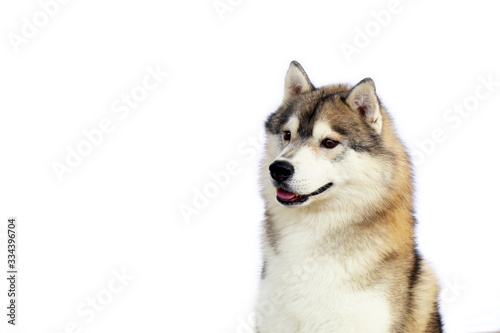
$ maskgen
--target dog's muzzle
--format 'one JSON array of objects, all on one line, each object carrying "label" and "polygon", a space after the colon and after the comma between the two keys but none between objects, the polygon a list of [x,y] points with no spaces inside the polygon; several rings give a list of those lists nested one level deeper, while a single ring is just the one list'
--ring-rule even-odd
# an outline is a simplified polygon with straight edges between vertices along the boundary
[{"label": "dog's muzzle", "polygon": [[289,193],[288,186],[284,183],[293,176],[294,172],[294,168],[292,164],[286,161],[279,160],[272,163],[269,167],[271,177],[278,183],[274,185],[277,187],[276,198],[281,204],[286,205],[298,205],[303,203],[307,201],[309,197],[317,195],[322,193],[333,185],[331,182],[326,184],[315,191],[311,193],[307,194],[301,194],[290,192]]}]

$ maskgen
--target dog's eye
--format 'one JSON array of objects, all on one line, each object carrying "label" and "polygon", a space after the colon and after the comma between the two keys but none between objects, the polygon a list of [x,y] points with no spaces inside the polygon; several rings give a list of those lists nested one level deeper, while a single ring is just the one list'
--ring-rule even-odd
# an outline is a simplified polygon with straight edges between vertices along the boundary
[{"label": "dog's eye", "polygon": [[289,131],[283,131],[283,139],[286,141],[290,141],[291,137],[291,132]]},{"label": "dog's eye", "polygon": [[330,149],[335,148],[339,143],[340,142],[330,139],[326,138],[328,139],[324,139],[321,143],[321,146]]}]

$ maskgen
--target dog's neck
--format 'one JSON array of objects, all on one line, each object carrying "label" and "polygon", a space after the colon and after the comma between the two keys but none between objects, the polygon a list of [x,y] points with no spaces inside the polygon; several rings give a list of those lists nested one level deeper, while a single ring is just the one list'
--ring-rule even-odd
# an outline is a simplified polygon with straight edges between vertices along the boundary
[{"label": "dog's neck", "polygon": [[[287,207],[275,205],[267,208],[264,226],[266,238],[273,249],[277,252],[293,248],[313,255],[317,252],[330,253],[341,253],[353,247],[371,247],[376,248],[382,253],[400,252],[405,249],[409,250],[413,248],[414,219],[411,213],[411,202],[407,200],[402,201],[400,196],[394,191],[395,197],[390,201],[398,202],[399,206],[387,204],[376,209],[344,209],[333,207]],[[380,244],[387,244],[386,248],[380,248]],[[368,210],[371,214],[365,214]],[[363,216],[361,212],[366,212]]]}]

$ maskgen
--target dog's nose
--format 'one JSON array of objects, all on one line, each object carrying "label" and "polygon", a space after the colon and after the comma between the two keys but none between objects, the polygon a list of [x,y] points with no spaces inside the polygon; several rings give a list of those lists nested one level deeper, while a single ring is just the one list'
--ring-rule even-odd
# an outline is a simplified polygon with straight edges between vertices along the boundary
[{"label": "dog's nose", "polygon": [[293,165],[288,162],[284,161],[274,161],[269,167],[270,172],[272,178],[280,182],[285,181],[292,176],[294,172],[294,168]]}]

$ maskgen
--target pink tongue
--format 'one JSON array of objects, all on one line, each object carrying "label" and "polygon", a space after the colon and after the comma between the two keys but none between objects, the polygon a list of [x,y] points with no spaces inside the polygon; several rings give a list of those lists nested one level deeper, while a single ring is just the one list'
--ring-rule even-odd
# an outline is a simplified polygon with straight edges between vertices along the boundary
[{"label": "pink tongue", "polygon": [[277,190],[277,196],[282,199],[289,200],[295,197],[295,194],[290,192],[285,191],[279,188]]}]

